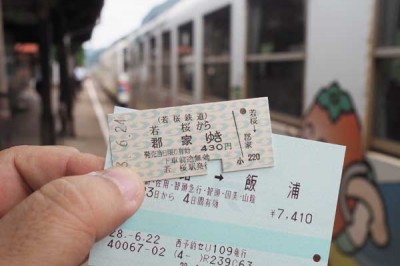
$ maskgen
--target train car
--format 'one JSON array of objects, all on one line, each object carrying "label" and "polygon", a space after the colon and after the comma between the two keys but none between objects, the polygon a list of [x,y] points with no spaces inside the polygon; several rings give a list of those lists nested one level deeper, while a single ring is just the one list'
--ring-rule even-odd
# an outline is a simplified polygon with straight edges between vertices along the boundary
[{"label": "train car", "polygon": [[192,0],[179,1],[145,23],[129,36],[128,46],[130,57],[128,74],[135,89],[132,95],[132,106],[139,109],[253,97],[269,96],[274,132],[345,145],[347,149],[333,235],[330,262],[330,266],[357,265],[398,265],[400,260],[400,133],[400,0],[356,0],[348,1],[326,0]]},{"label": "train car", "polygon": [[128,70],[131,63],[127,37],[124,37],[114,43],[107,49],[101,53],[98,60],[98,64],[91,72],[94,77],[105,91],[109,95],[114,98],[119,105],[125,106],[129,104],[132,91]]}]

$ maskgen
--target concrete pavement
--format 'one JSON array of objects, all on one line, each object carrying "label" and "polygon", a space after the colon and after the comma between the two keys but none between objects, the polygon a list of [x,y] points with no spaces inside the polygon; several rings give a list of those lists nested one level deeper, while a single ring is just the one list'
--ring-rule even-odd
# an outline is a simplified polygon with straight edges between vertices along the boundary
[{"label": "concrete pavement", "polygon": [[[106,121],[106,114],[111,113],[113,108],[113,104],[103,92],[95,88],[93,83],[89,80],[84,83],[82,91],[78,97],[74,111],[75,117],[76,138],[64,138],[59,141],[59,144],[69,146],[75,147],[83,152],[90,153],[104,157],[106,153],[106,141],[107,136],[105,136],[107,128],[104,129],[104,124]],[[100,125],[103,124],[103,129]]]},{"label": "concrete pavement", "polygon": [[[114,103],[99,89],[95,88],[94,84],[91,82],[85,82],[81,92],[77,96],[74,112],[75,118],[76,138],[57,138],[57,144],[75,147],[81,151],[104,157],[106,153],[106,136],[104,136],[104,123],[106,123],[106,114],[111,113],[113,109]],[[9,134],[9,146],[22,145],[40,145],[40,98],[34,89],[27,91],[27,111],[21,112],[14,114],[11,120],[8,124],[6,129],[3,125],[1,129],[2,134]],[[55,127],[60,128],[58,120]],[[100,124],[103,124],[103,131]],[[53,96],[56,100],[57,95]]]}]

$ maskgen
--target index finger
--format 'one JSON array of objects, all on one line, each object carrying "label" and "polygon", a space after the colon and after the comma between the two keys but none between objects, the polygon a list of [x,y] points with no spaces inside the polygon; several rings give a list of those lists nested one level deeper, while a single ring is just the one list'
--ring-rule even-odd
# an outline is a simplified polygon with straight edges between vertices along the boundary
[{"label": "index finger", "polygon": [[89,172],[101,170],[104,165],[104,159],[90,154],[80,153],[77,149],[69,147],[53,146],[18,146],[0,152],[0,218],[2,216],[31,193],[47,183],[53,180],[64,176],[79,175],[85,174]]}]

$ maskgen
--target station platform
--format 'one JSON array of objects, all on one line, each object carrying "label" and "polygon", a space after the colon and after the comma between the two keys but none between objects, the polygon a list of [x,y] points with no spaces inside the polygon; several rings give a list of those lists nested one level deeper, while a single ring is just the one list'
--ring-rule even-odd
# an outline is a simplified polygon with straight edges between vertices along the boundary
[{"label": "station platform", "polygon": [[[83,88],[77,96],[74,110],[76,137],[63,137],[57,134],[57,144],[74,147],[83,152],[90,153],[104,157],[106,153],[106,138],[104,130],[104,124],[106,121],[106,114],[112,112],[114,104],[100,89],[95,88],[95,85],[90,81],[83,83]],[[26,145],[40,145],[40,110],[41,104],[40,97],[34,89],[28,89],[27,94],[26,110],[15,113],[12,118],[1,130],[3,139],[7,142],[7,146]],[[56,130],[59,132],[61,127],[60,122],[56,115]],[[57,113],[58,106],[54,106],[54,113]],[[57,97],[56,91],[53,97]],[[100,124],[103,124],[103,131],[102,129]]]}]

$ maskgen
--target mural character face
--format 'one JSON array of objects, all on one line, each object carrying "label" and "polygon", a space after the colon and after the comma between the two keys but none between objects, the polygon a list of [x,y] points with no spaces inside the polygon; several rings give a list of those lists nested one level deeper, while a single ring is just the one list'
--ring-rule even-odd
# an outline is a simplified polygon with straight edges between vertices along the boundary
[{"label": "mural character face", "polygon": [[362,161],[363,155],[361,144],[361,127],[356,113],[355,112],[349,95],[340,89],[339,85],[334,83],[329,87],[321,90],[310,110],[303,120],[302,137],[309,139],[337,144],[346,146],[346,153],[344,167],[345,168],[351,163],[357,161]]}]

